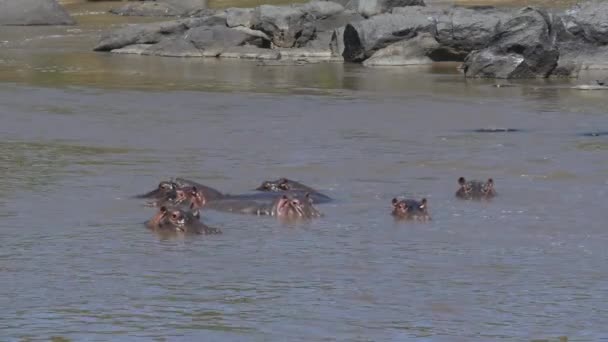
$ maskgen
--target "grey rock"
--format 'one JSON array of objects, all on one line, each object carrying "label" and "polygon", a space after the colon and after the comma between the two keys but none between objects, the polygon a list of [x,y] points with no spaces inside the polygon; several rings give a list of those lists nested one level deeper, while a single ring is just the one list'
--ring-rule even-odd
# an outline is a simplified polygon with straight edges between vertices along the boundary
[{"label": "grey rock", "polygon": [[182,10],[168,3],[152,1],[144,1],[142,2],[130,2],[118,8],[110,9],[109,13],[125,16],[144,16],[151,17],[174,16],[179,16],[186,13]]},{"label": "grey rock", "polygon": [[496,34],[499,26],[502,22],[511,18],[512,13],[491,8],[474,10],[475,9],[458,8],[454,8],[437,17],[436,32],[435,37],[442,46],[444,50],[453,56],[453,60],[458,60],[462,61],[471,51],[484,48],[488,43]]},{"label": "grey rock", "polygon": [[224,48],[244,45],[253,40],[258,37],[256,37],[242,31],[222,26],[213,26],[209,27],[205,26],[191,28],[184,36],[184,40],[191,42],[197,49]]},{"label": "grey rock", "polygon": [[227,48],[219,54],[219,57],[224,58],[256,59],[257,60],[276,60],[280,58],[280,54],[279,51],[269,49],[265,49],[259,48],[252,46],[240,46],[236,47],[231,47]]},{"label": "grey rock", "polygon": [[144,55],[148,48],[149,48],[155,44],[133,44],[135,45],[131,45],[111,50],[112,53],[121,54],[127,54]]},{"label": "grey rock", "polygon": [[280,53],[281,59],[319,59],[328,60],[334,57],[329,49],[320,49],[298,48],[291,49],[277,49]]},{"label": "grey rock", "polygon": [[[608,2],[604,1],[592,0],[583,2],[566,12],[561,19],[563,21],[565,30],[573,38],[583,39],[588,42],[600,45],[608,44]],[[560,40],[565,37],[559,36]]]},{"label": "grey rock", "polygon": [[189,27],[182,21],[165,22],[135,25],[130,25],[119,29],[104,33],[101,38],[100,41],[94,49],[96,51],[110,51],[116,49],[122,48],[129,45],[138,44],[153,44],[157,43],[164,37],[170,35],[178,34],[186,31]]},{"label": "grey rock", "polygon": [[315,28],[313,23],[314,17],[306,13],[300,8],[292,6],[279,6],[263,5],[255,8],[252,28],[263,32],[269,36],[273,44],[278,47],[288,48],[301,46],[314,36]]},{"label": "grey rock", "polygon": [[432,32],[435,27],[435,19],[428,15],[428,11],[423,7],[418,6],[408,8],[408,10],[395,14],[381,14],[365,20],[346,25],[344,29],[343,37],[344,47],[343,56],[346,61],[360,62],[368,58],[376,51],[398,41],[413,38],[420,32]]},{"label": "grey rock", "polygon": [[397,42],[377,51],[368,59],[362,63],[366,66],[394,66],[413,65],[430,64],[434,62],[432,57],[436,50],[440,48],[440,44],[436,40],[431,33],[420,33],[417,37],[407,40]]},{"label": "grey rock", "polygon": [[419,6],[425,6],[424,0],[338,0],[338,2],[345,6],[346,9],[351,9],[366,17],[370,17],[379,14],[389,12],[396,7]]},{"label": "grey rock", "polygon": [[185,16],[194,11],[198,11],[207,8],[207,0],[154,0],[152,1],[141,1],[131,2],[119,8],[111,9],[110,12],[115,14],[127,16]]},{"label": "grey rock", "polygon": [[304,4],[298,7],[304,12],[312,16],[316,19],[322,19],[337,15],[345,11],[344,7],[338,3],[331,1],[324,1],[314,0]]},{"label": "grey rock", "polygon": [[241,26],[249,28],[252,24],[253,16],[253,9],[249,8],[228,8],[227,11],[227,17],[226,21],[228,27],[234,27]]},{"label": "grey rock", "polygon": [[75,25],[74,20],[56,0],[0,0],[0,25]]},{"label": "grey rock", "polygon": [[170,57],[203,57],[203,53],[200,49],[196,48],[192,42],[183,39],[173,38],[164,39],[159,42],[148,47],[143,54],[146,55],[152,55]]},{"label": "grey rock", "polygon": [[358,22],[365,19],[359,14],[355,12],[350,11],[346,11],[332,16],[315,21],[315,27],[317,32],[321,32],[333,30],[338,28],[343,27],[348,24]]},{"label": "grey rock", "polygon": [[466,77],[491,78],[527,78],[548,77],[557,65],[559,54],[555,40],[555,32],[551,29],[552,17],[544,10],[528,7],[523,9],[499,27],[496,34],[484,49],[472,52],[465,60],[464,69]]}]

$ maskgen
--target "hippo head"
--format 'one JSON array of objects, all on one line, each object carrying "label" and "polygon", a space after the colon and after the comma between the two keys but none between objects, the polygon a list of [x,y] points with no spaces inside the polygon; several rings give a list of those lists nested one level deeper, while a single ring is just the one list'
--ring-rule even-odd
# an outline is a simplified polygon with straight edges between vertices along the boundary
[{"label": "hippo head", "polygon": [[159,210],[157,225],[155,225],[165,231],[186,232],[196,232],[198,221],[198,211],[194,212],[191,212],[178,208],[162,206]]},{"label": "hippo head", "polygon": [[308,219],[323,216],[313,205],[313,202],[310,196],[307,192],[304,196],[292,196],[282,195],[278,200],[276,206],[276,216],[283,218],[299,218]]},{"label": "hippo head", "polygon": [[495,196],[496,194],[494,187],[494,182],[492,178],[489,178],[486,182],[476,181],[477,180],[468,181],[463,177],[458,178],[458,183],[460,187],[456,193],[457,197],[465,199],[488,199]]},{"label": "hippo head", "polygon": [[420,201],[410,200],[409,199],[399,200],[397,198],[393,198],[391,202],[393,207],[392,215],[398,218],[414,219],[421,220],[427,220],[431,218],[428,212],[428,203],[426,198],[422,198]]},{"label": "hippo head", "polygon": [[284,178],[279,178],[278,180],[272,181],[264,181],[261,186],[255,189],[259,191],[276,192],[287,191],[291,189],[290,181],[288,179]]},{"label": "hippo head", "polygon": [[190,209],[199,209],[205,206],[206,200],[205,195],[194,186],[191,187],[186,187],[178,189],[177,188],[174,203],[179,204],[190,203]]},{"label": "hippo head", "polygon": [[136,196],[138,198],[155,198],[160,199],[172,194],[178,188],[177,184],[172,181],[161,181],[156,189],[144,194]]}]

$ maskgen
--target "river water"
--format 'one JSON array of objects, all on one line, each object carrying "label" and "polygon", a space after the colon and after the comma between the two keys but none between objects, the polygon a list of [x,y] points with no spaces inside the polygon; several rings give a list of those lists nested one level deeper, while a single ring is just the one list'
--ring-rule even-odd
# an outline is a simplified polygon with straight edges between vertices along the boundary
[{"label": "river water", "polygon": [[[521,82],[514,87],[496,88],[493,81],[465,81],[453,65],[411,69],[398,68],[368,69],[356,65],[322,64],[293,67],[260,67],[251,62],[121,56],[89,52],[100,29],[127,20],[98,14],[93,6],[74,10],[81,25],[70,28],[1,28],[0,33],[0,210],[0,340],[267,341],[517,341],[541,340],[596,341],[608,338],[608,238],[606,204],[608,196],[608,136],[584,135],[608,131],[606,92],[569,90],[568,86],[591,79]],[[246,192],[265,180],[284,176],[306,183],[337,199],[332,203],[317,206],[326,216],[308,223],[284,224],[272,218],[204,212],[204,222],[223,229],[224,235],[204,237],[165,237],[146,230],[142,223],[155,212],[130,196],[153,189],[161,179],[183,176],[230,193]],[[392,197],[428,198],[432,221],[425,223],[397,222],[389,215]],[[487,203],[458,201],[454,197],[459,177],[495,180],[498,197]],[[519,128],[513,133],[476,133],[475,128]]]}]

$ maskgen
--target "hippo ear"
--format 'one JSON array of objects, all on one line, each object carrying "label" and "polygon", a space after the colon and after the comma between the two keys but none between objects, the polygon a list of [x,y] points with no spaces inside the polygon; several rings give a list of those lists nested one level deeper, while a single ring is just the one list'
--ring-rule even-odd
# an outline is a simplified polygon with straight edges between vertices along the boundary
[{"label": "hippo ear", "polygon": [[492,178],[489,178],[487,181],[487,185],[490,187],[493,187],[494,186],[494,182]]},{"label": "hippo ear", "polygon": [[391,202],[394,207],[398,202],[398,199],[397,198],[393,198]]},{"label": "hippo ear", "polygon": [[167,208],[165,206],[161,206],[159,209],[160,213],[166,214],[165,213],[167,212]]},{"label": "hippo ear", "polygon": [[421,202],[420,209],[422,209],[426,208],[427,204],[427,200],[426,198],[422,198]]},{"label": "hippo ear", "polygon": [[279,181],[278,187],[282,189],[283,190],[289,190],[289,183],[287,179],[285,178],[281,178]]},{"label": "hippo ear", "polygon": [[466,181],[464,177],[460,177],[458,180],[458,184],[462,186],[465,185]]},{"label": "hippo ear", "polygon": [[286,195],[282,195],[281,199],[286,200],[288,200],[288,196]]},{"label": "hippo ear", "polygon": [[310,204],[313,204],[313,200],[311,196],[310,192],[308,192],[305,195],[305,197],[308,201]]}]

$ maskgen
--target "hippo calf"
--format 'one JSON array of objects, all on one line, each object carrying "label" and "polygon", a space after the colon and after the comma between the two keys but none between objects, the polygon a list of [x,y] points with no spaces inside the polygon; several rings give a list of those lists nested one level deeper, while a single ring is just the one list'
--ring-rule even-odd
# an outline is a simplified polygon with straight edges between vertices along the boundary
[{"label": "hippo calf", "polygon": [[428,211],[428,203],[426,198],[421,199],[421,201],[417,201],[412,199],[406,199],[398,200],[397,198],[393,198],[391,202],[393,209],[391,213],[395,218],[400,219],[412,220],[421,221],[427,221],[432,219]]},{"label": "hippo calf", "polygon": [[176,207],[161,206],[158,211],[152,219],[148,220],[145,224],[151,230],[160,232],[192,234],[202,234],[206,235],[222,233],[220,229],[208,227],[200,221],[197,213]]},{"label": "hippo calf", "polygon": [[492,178],[490,178],[485,182],[480,181],[476,180],[467,181],[464,177],[461,177],[457,180],[460,187],[454,195],[458,198],[468,200],[481,200],[488,199],[492,198],[496,196],[496,192],[494,188],[494,182]]}]

